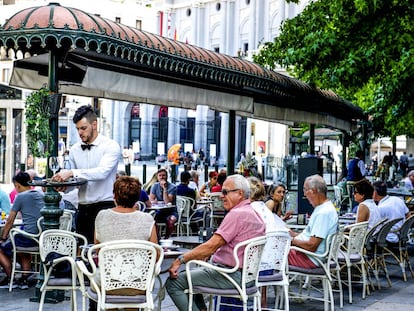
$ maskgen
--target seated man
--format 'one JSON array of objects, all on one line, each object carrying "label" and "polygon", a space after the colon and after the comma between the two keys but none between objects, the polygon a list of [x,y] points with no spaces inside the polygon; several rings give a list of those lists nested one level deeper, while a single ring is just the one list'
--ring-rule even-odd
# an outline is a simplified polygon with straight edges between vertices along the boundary
[{"label": "seated man", "polygon": [[[0,288],[8,288],[11,274],[11,258],[12,246],[11,241],[7,239],[9,232],[12,227],[18,212],[21,213],[24,225],[24,230],[29,233],[37,234],[38,232],[37,222],[41,215],[40,211],[44,206],[44,196],[43,192],[32,189],[29,183],[31,179],[28,173],[24,172],[20,172],[13,178],[13,182],[18,195],[17,195],[2,233],[0,244],[1,242],[0,253],[0,265],[3,267],[6,277],[0,285]],[[17,234],[15,239],[17,246],[28,247],[35,246],[37,243],[31,239],[25,237]],[[31,271],[31,258],[30,254],[21,254],[21,260],[22,270]],[[22,290],[28,288],[27,282],[28,274],[24,273],[21,280],[19,282],[19,286]],[[14,283],[12,287],[16,287]]]},{"label": "seated man", "polygon": [[[176,200],[176,186],[173,184],[167,181],[168,174],[166,168],[160,168],[157,173],[157,180],[159,181],[152,185],[150,192],[150,202],[160,202],[175,204]],[[178,218],[177,208],[175,206],[174,208],[157,211],[157,213],[155,216],[155,221],[158,223],[166,223],[166,233],[165,238],[169,238],[174,230],[174,225]]]},{"label": "seated man", "polygon": [[[314,209],[309,221],[309,223],[300,234],[290,231],[291,235],[293,238],[291,242],[292,246],[296,246],[315,253],[320,254],[324,253],[326,248],[326,238],[337,231],[338,227],[338,215],[332,202],[327,197],[327,187],[323,178],[319,175],[313,175],[306,178],[303,186],[304,194]],[[289,265],[291,265],[306,268],[314,268],[318,266],[313,260],[306,255],[293,249],[289,252],[288,259]]]},{"label": "seated man", "polygon": [[[188,287],[187,278],[185,273],[178,274],[180,265],[194,259],[203,260],[213,255],[212,262],[216,264],[232,267],[235,265],[233,257],[233,249],[237,243],[256,237],[265,235],[265,224],[261,218],[250,205],[249,194],[250,196],[250,187],[248,182],[242,175],[231,175],[226,180],[223,185],[222,195],[224,203],[224,207],[228,212],[220,226],[214,234],[209,240],[190,251],[178,257],[172,264],[169,270],[170,276],[166,283],[166,288],[173,301],[179,310],[188,310],[188,296],[185,292]],[[202,268],[191,270],[193,286],[218,287],[224,289],[233,287],[229,281],[217,272]],[[201,310],[206,309],[202,295],[196,295],[193,310]],[[230,276],[239,283],[241,282],[241,272],[237,271]],[[243,256],[240,251],[239,256],[240,263],[243,264]]]},{"label": "seated man", "polygon": [[399,239],[397,234],[392,232],[399,230],[408,215],[409,211],[405,203],[400,197],[387,195],[387,186],[385,182],[377,181],[373,183],[374,188],[373,199],[377,204],[380,214],[381,218],[387,218],[388,220],[392,220],[398,218],[404,218],[394,225],[391,229],[386,238],[387,242],[394,243],[398,243]]},{"label": "seated man", "polygon": [[191,179],[191,174],[187,171],[183,171],[180,175],[180,184],[177,186],[176,191],[176,195],[178,195],[192,198],[194,201],[196,198],[196,194],[195,190],[189,187],[189,183]]}]

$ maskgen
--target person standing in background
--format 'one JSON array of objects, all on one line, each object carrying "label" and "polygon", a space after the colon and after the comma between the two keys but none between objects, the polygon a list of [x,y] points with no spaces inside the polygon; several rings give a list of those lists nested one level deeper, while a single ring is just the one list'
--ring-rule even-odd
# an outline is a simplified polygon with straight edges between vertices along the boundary
[{"label": "person standing in background", "polygon": [[81,141],[73,145],[70,150],[69,159],[71,169],[63,169],[51,178],[55,181],[66,181],[72,178],[84,178],[89,182],[79,187],[79,196],[78,213],[76,223],[76,228],[77,232],[85,236],[90,244],[94,242],[94,227],[95,219],[99,211],[104,209],[113,208],[115,205],[113,198],[113,185],[116,179],[117,168],[121,154],[121,149],[117,142],[102,135],[98,131],[98,117],[93,108],[89,105],[85,105],[78,108],[74,115],[73,120],[76,126]]},{"label": "person standing in background", "polygon": [[362,150],[358,150],[355,155],[355,158],[351,159],[348,164],[348,170],[347,181],[350,181],[355,182],[361,180],[366,174],[365,164],[363,160],[364,155]]},{"label": "person standing in background", "polygon": [[399,162],[399,166],[402,177],[405,177],[407,173],[408,165],[408,157],[405,150],[401,156],[400,155]]}]

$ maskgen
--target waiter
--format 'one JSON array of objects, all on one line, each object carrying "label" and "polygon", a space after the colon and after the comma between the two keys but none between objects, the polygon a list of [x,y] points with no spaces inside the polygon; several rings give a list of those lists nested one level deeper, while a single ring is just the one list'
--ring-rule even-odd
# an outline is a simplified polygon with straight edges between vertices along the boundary
[{"label": "waiter", "polygon": [[96,216],[100,210],[114,207],[113,194],[113,185],[115,181],[118,164],[121,154],[121,149],[117,142],[98,133],[97,115],[93,108],[89,105],[85,105],[78,108],[74,115],[73,119],[81,141],[72,146],[69,153],[69,160],[71,169],[64,169],[51,178],[56,181],[66,181],[72,178],[85,178],[89,182],[79,187],[79,210],[76,222],[76,231],[86,237],[89,243],[93,243],[94,239],[94,225]]}]

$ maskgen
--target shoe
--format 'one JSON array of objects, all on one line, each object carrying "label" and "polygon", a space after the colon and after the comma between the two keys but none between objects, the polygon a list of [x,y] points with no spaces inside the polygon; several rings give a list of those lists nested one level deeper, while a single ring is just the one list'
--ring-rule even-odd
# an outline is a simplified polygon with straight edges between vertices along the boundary
[{"label": "shoe", "polygon": [[[3,289],[9,289],[10,285],[10,279],[6,277],[6,278],[3,279],[0,283],[0,288]],[[12,289],[17,288],[17,285],[14,283],[13,282]]]},{"label": "shoe", "polygon": [[24,280],[19,280],[18,285],[18,287],[22,290],[27,290],[29,288],[27,279],[22,279]]}]

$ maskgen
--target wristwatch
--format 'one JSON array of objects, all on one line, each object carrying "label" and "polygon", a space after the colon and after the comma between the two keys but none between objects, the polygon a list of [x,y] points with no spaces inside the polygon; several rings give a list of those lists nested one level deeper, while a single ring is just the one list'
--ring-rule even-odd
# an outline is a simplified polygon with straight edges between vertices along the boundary
[{"label": "wristwatch", "polygon": [[179,260],[180,264],[185,264],[184,255],[181,255],[176,258]]}]

